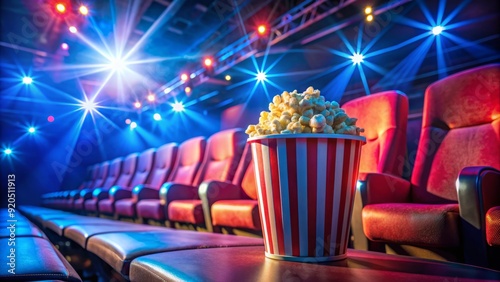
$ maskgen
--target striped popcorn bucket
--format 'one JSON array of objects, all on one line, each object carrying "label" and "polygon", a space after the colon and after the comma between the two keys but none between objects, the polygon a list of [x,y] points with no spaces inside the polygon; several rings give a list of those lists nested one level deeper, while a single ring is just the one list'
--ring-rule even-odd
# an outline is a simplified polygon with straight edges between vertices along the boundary
[{"label": "striped popcorn bucket", "polygon": [[265,256],[276,259],[308,262],[332,261],[345,258],[355,190],[358,175],[361,147],[365,142],[365,137],[334,134],[282,134],[256,137],[247,140],[251,145],[257,183],[259,207],[265,245]]}]

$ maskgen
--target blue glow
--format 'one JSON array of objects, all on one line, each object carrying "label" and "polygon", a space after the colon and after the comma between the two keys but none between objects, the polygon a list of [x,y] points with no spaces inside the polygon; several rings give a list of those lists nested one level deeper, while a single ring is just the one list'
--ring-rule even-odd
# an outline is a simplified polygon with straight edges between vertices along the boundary
[{"label": "blue glow", "polygon": [[136,122],[131,122],[130,125],[130,130],[135,130],[133,129],[137,128],[137,126],[138,126]]},{"label": "blue glow", "polygon": [[8,148],[4,150],[4,154],[8,155],[12,154],[12,150],[9,148]]},{"label": "blue glow", "polygon": [[172,103],[172,107],[175,112],[181,112],[185,110],[183,103],[181,102],[176,101],[173,105]]},{"label": "blue glow", "polygon": [[34,127],[29,127],[28,132],[32,134],[36,132],[36,128]]},{"label": "blue glow", "polygon": [[438,25],[438,26],[433,27],[432,30],[432,34],[436,36],[440,34],[441,34],[444,29],[444,27]]},{"label": "blue glow", "polygon": [[158,121],[162,120],[162,118],[160,114],[159,113],[155,113],[153,116],[154,120]]},{"label": "blue glow", "polygon": [[362,54],[358,53],[354,53],[350,58],[352,60],[353,64],[359,65],[359,64],[363,62],[364,56]]},{"label": "blue glow", "polygon": [[191,73],[190,76],[191,79],[193,79],[197,76],[196,75],[195,73]]},{"label": "blue glow", "polygon": [[258,72],[256,76],[256,79],[259,81],[265,81],[266,79],[266,74],[263,72]]},{"label": "blue glow", "polygon": [[34,80],[30,77],[27,76],[23,77],[22,82],[27,85],[30,85],[33,81]]}]

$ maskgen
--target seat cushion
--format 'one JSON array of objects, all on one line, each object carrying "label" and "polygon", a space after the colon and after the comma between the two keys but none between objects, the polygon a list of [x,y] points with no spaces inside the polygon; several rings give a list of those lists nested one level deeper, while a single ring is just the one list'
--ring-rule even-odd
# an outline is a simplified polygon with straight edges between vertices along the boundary
[{"label": "seat cushion", "polygon": [[172,221],[189,223],[196,224],[204,224],[204,218],[201,200],[177,200],[170,203],[168,207],[168,219]]},{"label": "seat cushion", "polygon": [[256,230],[260,230],[261,228],[260,218],[258,208],[258,202],[254,200],[221,200],[213,204],[211,209],[212,217],[212,222],[214,226],[223,226],[239,228],[247,228]]},{"label": "seat cushion", "polygon": [[94,253],[117,271],[126,276],[129,274],[129,266],[131,261],[137,257],[149,254],[171,251],[190,249],[223,247],[234,246],[259,246],[263,245],[263,240],[261,239],[229,235],[180,230],[173,230],[167,229],[163,231],[123,232],[105,234],[92,236],[88,241],[87,246],[87,251]]},{"label": "seat cushion", "polygon": [[485,230],[486,228],[486,239],[489,245],[494,246],[500,246],[500,206],[496,206],[489,209],[486,215]]},{"label": "seat cushion", "polygon": [[114,204],[112,200],[110,199],[104,199],[98,202],[98,209],[100,213],[113,214],[114,212]]},{"label": "seat cushion", "polygon": [[132,199],[122,199],[115,202],[115,213],[122,216],[135,217],[136,215],[136,204],[134,200]]},{"label": "seat cushion", "polygon": [[153,226],[149,225],[137,224],[119,221],[114,221],[111,223],[106,224],[100,223],[85,223],[72,225],[65,228],[64,233],[64,237],[68,238],[78,244],[83,248],[86,248],[88,240],[93,236],[101,234],[120,232],[129,231],[127,232],[152,231],[159,231],[167,229],[166,227]]},{"label": "seat cushion", "polygon": [[145,199],[138,202],[136,207],[138,216],[142,218],[146,219],[165,220],[165,216],[164,207],[158,199]]},{"label": "seat cushion", "polygon": [[98,205],[97,207],[98,202],[97,199],[92,198],[94,199],[89,199],[84,202],[84,209],[87,211],[97,211]]},{"label": "seat cushion", "polygon": [[[7,272],[10,268],[9,264],[11,260],[8,256],[10,255],[10,248],[4,247],[0,248],[0,263],[2,266],[2,270],[0,273],[0,281],[9,281],[13,280],[26,281],[81,281],[80,277],[71,266],[57,250],[52,245],[48,240],[38,237],[20,237],[16,238],[15,253],[15,275]],[[8,246],[8,239],[4,238],[0,240],[1,246]]]},{"label": "seat cushion", "polygon": [[81,224],[98,224],[105,225],[114,224],[116,221],[100,218],[93,217],[79,216],[76,215],[70,218],[62,218],[50,219],[43,222],[44,228],[52,231],[58,235],[63,236],[66,228],[70,226]]},{"label": "seat cushion", "polygon": [[448,248],[458,247],[460,244],[459,231],[459,209],[458,204],[429,204],[392,203],[388,204],[375,204],[364,207],[362,213],[364,231],[367,237],[374,241],[379,241],[420,246]]},{"label": "seat cushion", "polygon": [[243,247],[193,249],[153,254],[139,257],[132,262],[130,268],[130,281],[162,282],[167,281],[309,281],[420,281],[498,281],[499,273],[493,270],[461,264],[402,256],[387,255],[387,254],[348,249],[346,260],[321,263],[306,263],[269,259],[264,256],[264,248],[256,246]]}]

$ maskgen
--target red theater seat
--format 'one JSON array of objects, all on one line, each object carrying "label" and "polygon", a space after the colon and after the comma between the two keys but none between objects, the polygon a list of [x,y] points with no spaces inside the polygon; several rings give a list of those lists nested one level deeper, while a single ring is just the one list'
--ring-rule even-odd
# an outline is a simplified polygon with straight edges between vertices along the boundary
[{"label": "red theater seat", "polygon": [[[465,215],[479,199],[472,185],[466,185],[466,178],[473,178],[479,182],[469,180],[469,183],[481,183],[481,170],[470,166],[489,166],[500,169],[500,98],[498,84],[500,77],[500,69],[498,65],[478,68],[450,76],[427,87],[424,100],[422,130],[415,161],[411,182],[386,174],[366,174],[367,185],[360,188],[364,206],[362,213],[364,231],[370,240],[386,243],[387,251],[439,259],[462,260],[464,243],[469,245],[468,238],[471,231],[464,222],[468,222]],[[464,183],[460,180],[459,187],[470,187],[469,191],[458,191],[464,195],[460,212],[465,220],[460,221],[457,199],[456,181],[459,174]],[[482,183],[489,187],[500,187],[498,177],[489,176],[488,181]],[[481,247],[472,243],[471,248]],[[466,261],[468,255],[466,249],[465,255]]]},{"label": "red theater seat", "polygon": [[246,145],[234,177],[232,182],[226,181],[205,181],[200,185],[199,196],[202,201],[205,221],[206,226],[209,231],[220,231],[219,227],[241,228],[261,231],[261,225],[258,208],[256,185],[254,170],[250,146]]},{"label": "red theater seat", "polygon": [[101,200],[98,205],[100,213],[111,214],[115,213],[115,202],[122,199],[130,199],[132,195],[132,188],[139,184],[143,184],[147,179],[152,170],[156,149],[152,148],[145,151],[140,154],[137,158],[137,163],[133,177],[127,186],[116,185],[112,187],[109,191],[109,198]]},{"label": "red theater seat", "polygon": [[165,201],[168,213],[168,221],[187,223],[198,225],[204,225],[204,218],[203,214],[202,203],[198,195],[198,186],[204,181],[210,180],[231,181],[233,178],[245,144],[246,136],[242,129],[231,129],[216,133],[208,139],[207,146],[203,162],[192,185],[176,183],[168,183],[164,185],[160,191],[160,198]]},{"label": "red theater seat", "polygon": [[[178,152],[178,156],[171,174],[168,180],[170,182],[189,185],[193,182],[202,161],[206,145],[206,139],[203,137],[194,137],[183,142],[180,146]],[[165,206],[165,202],[159,198],[159,192],[153,191],[149,189],[145,189],[144,192],[137,192],[137,195],[141,197],[141,198],[137,205],[137,214],[142,219],[152,219],[162,221],[166,219]]]},{"label": "red theater seat", "polygon": [[[405,160],[406,146],[406,133],[408,113],[408,99],[403,93],[396,91],[387,91],[348,101],[342,107],[348,115],[358,117],[358,125],[366,130],[363,135],[367,138],[366,144],[362,147],[362,151],[359,172],[360,170],[358,185],[367,185],[365,177],[366,173],[385,173],[401,177]],[[362,200],[358,190],[355,197],[355,204],[353,209],[352,222],[352,230],[354,237],[354,248],[368,250],[368,241],[363,232],[361,216]]]},{"label": "red theater seat", "polygon": [[120,157],[111,161],[108,169],[108,173],[106,178],[102,186],[96,187],[93,189],[85,189],[80,192],[80,198],[74,201],[74,208],[83,212],[86,208],[85,201],[89,201],[93,203],[96,203],[92,198],[93,191],[99,189],[108,189],[112,187],[116,182],[121,173],[123,159]]},{"label": "red theater seat", "polygon": [[[98,188],[93,191],[92,195],[92,199],[85,201],[85,210],[92,212],[99,212],[101,207],[103,213],[112,213],[112,204],[109,200],[109,194],[112,189],[116,186],[121,187],[128,187],[133,177],[136,170],[137,165],[138,153],[133,153],[124,158],[122,169],[120,174],[114,185],[110,188]],[[99,205],[102,200],[104,204]]]},{"label": "red theater seat", "polygon": [[[93,170],[92,174],[95,175],[92,181],[88,182],[88,185],[82,188],[82,189],[70,191],[69,196],[66,201],[65,206],[67,210],[71,210],[75,209],[75,201],[80,198],[80,194],[82,190],[87,189],[91,189],[95,188],[102,187],[106,179],[108,172],[109,166],[109,162],[106,161],[101,164],[97,164],[93,166]],[[80,210],[83,207],[79,206]]]},{"label": "red theater seat", "polygon": [[139,201],[149,196],[159,200],[158,192],[162,184],[166,182],[172,171],[172,169],[177,157],[178,145],[175,143],[170,143],[162,146],[157,149],[149,177],[146,181],[136,185],[133,185],[132,193],[130,198],[122,199],[115,202],[115,211],[118,216],[135,217],[136,215],[136,206]]}]

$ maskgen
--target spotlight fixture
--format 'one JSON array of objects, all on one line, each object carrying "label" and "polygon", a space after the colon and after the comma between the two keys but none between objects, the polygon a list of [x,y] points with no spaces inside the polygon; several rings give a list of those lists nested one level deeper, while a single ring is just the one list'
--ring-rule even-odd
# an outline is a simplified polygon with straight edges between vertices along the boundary
[{"label": "spotlight fixture", "polygon": [[12,150],[10,148],[6,148],[4,151],[5,156],[6,155],[8,155],[12,154]]},{"label": "spotlight fixture", "polygon": [[85,98],[86,100],[81,103],[81,108],[85,110],[86,112],[90,112],[94,111],[96,107],[96,102],[95,104],[93,100],[87,100],[87,98]]},{"label": "spotlight fixture", "polygon": [[195,73],[191,73],[189,77],[190,79],[194,79],[196,76],[196,74]]},{"label": "spotlight fixture", "polygon": [[29,133],[32,134],[36,132],[36,131],[35,127],[29,127],[28,130]]},{"label": "spotlight fixture", "polygon": [[27,77],[23,77],[22,82],[27,85],[30,85],[33,81],[34,80],[30,77],[26,76]]},{"label": "spotlight fixture", "polygon": [[257,31],[259,35],[263,35],[265,34],[267,29],[265,25],[259,25],[257,29]]},{"label": "spotlight fixture", "polygon": [[147,97],[147,100],[150,102],[154,102],[156,97],[155,96],[155,95],[151,93],[151,95],[150,93]]},{"label": "spotlight fixture", "polygon": [[433,27],[431,31],[432,31],[432,34],[436,36],[440,34],[441,34],[444,29],[443,27],[438,25],[438,26]]},{"label": "spotlight fixture", "polygon": [[210,58],[205,58],[204,61],[204,65],[207,67],[211,67],[213,63],[212,59]]},{"label": "spotlight fixture", "polygon": [[125,66],[125,62],[120,58],[114,58],[110,61],[110,65],[113,70],[117,71],[121,71]]},{"label": "spotlight fixture", "polygon": [[350,57],[354,65],[355,64],[361,64],[359,63],[363,62],[364,57],[363,55],[359,53],[356,53],[351,56]]},{"label": "spotlight fixture", "polygon": [[61,47],[63,50],[68,50],[69,49],[69,45],[67,43],[63,43],[62,42]]},{"label": "spotlight fixture", "polygon": [[373,9],[372,11],[372,7],[368,6],[367,6],[364,11],[366,15],[367,14],[368,15],[372,13]]},{"label": "spotlight fixture", "polygon": [[231,76],[230,75],[226,75],[225,78],[226,81],[230,81],[231,80]]},{"label": "spotlight fixture", "polygon": [[141,104],[139,101],[137,101],[134,103],[134,107],[137,108],[141,108],[142,105]]},{"label": "spotlight fixture", "polygon": [[64,13],[66,10],[66,8],[64,4],[60,3],[59,3],[57,4],[56,5],[56,10],[60,13]]},{"label": "spotlight fixture", "polygon": [[162,120],[162,118],[160,114],[159,113],[155,113],[153,116],[154,120],[158,121]]},{"label": "spotlight fixture", "polygon": [[258,72],[256,76],[256,78],[258,81],[262,81],[266,80],[266,74],[263,72]]},{"label": "spotlight fixture", "polygon": [[127,118],[125,121],[126,124],[129,125],[130,125],[132,121],[130,121],[132,120]]},{"label": "spotlight fixture", "polygon": [[172,106],[172,107],[175,112],[179,112],[184,111],[184,106],[182,102],[178,102],[176,101]]},{"label": "spotlight fixture", "polygon": [[182,73],[180,77],[182,81],[187,81],[188,77],[189,76],[185,73],[183,73],[183,75]]},{"label": "spotlight fixture", "polygon": [[89,11],[87,7],[85,5],[81,5],[79,8],[80,15],[81,14],[85,16],[88,15]]},{"label": "spotlight fixture", "polygon": [[47,117],[47,121],[52,123],[52,121],[53,123],[55,119],[54,116],[51,115]]},{"label": "spotlight fixture", "polygon": [[167,93],[171,92],[171,88],[167,87],[168,88],[165,88],[163,92],[166,94],[169,94]]},{"label": "spotlight fixture", "polygon": [[373,21],[373,16],[374,15],[370,14],[368,16],[367,14],[366,20],[369,22]]},{"label": "spotlight fixture", "polygon": [[75,26],[70,26],[69,29],[70,32],[74,34],[77,33],[78,30],[77,29]]},{"label": "spotlight fixture", "polygon": [[185,92],[185,93],[189,94],[189,93],[193,92],[192,91],[191,87],[187,86],[187,88],[186,86],[184,90]]},{"label": "spotlight fixture", "polygon": [[136,128],[138,127],[136,126],[138,126],[136,122],[131,122],[130,125],[130,129],[132,130]]}]

